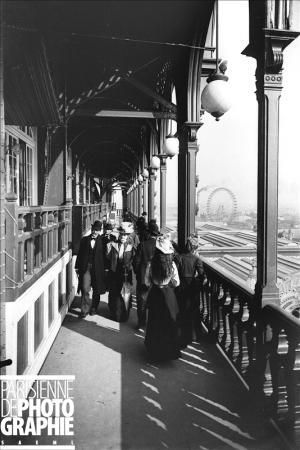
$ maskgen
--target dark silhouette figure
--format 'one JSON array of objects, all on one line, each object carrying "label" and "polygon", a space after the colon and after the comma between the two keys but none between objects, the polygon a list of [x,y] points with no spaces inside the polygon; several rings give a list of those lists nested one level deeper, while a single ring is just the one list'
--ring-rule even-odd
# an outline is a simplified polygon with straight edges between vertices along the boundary
[{"label": "dark silhouette figure", "polygon": [[200,284],[203,277],[203,264],[199,257],[195,254],[198,244],[195,239],[189,238],[186,244],[185,252],[181,255],[177,255],[177,264],[180,282],[180,286],[176,290],[179,306],[180,316],[181,344],[182,349],[192,342],[193,336],[193,328],[197,319],[199,320],[197,313],[197,309],[199,306]]},{"label": "dark silhouette figure", "polygon": [[107,248],[107,255],[109,267],[109,291],[108,304],[112,320],[120,322],[128,320],[131,304],[132,276],[132,264],[134,253],[134,247],[128,238],[132,230],[127,227],[126,229],[121,227],[118,241],[108,243]]},{"label": "dark silhouette figure", "polygon": [[158,226],[154,223],[153,223],[148,226],[148,236],[145,240],[141,241],[138,246],[136,254],[134,258],[134,268],[136,275],[137,284],[136,289],[137,309],[138,323],[137,328],[145,327],[146,322],[146,300],[149,290],[149,286],[146,285],[146,274],[149,267],[155,251],[156,243],[156,238],[160,235]]},{"label": "dark silhouette figure", "polygon": [[[100,295],[105,293],[106,289],[105,282],[105,244],[103,241],[103,237],[100,235],[102,227],[102,221],[96,220],[91,228],[91,234],[82,238],[80,244],[80,246],[75,265],[75,269],[79,277],[78,291],[81,291],[82,295],[81,306],[81,312],[80,317],[85,317],[89,313],[92,315],[96,313],[100,300]],[[91,287],[93,291],[92,300],[90,297],[90,293]]]}]

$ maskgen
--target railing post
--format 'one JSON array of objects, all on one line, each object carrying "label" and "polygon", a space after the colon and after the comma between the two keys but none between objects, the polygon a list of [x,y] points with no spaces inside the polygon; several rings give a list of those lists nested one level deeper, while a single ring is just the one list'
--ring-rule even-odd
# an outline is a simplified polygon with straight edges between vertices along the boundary
[{"label": "railing post", "polygon": [[51,259],[54,255],[53,241],[54,225],[54,216],[53,212],[50,212],[48,216],[48,226],[52,227],[48,230],[48,254]]},{"label": "railing post", "polygon": [[31,234],[31,238],[27,239],[26,242],[26,246],[27,266],[26,275],[30,275],[33,273],[34,265],[34,243],[33,239],[34,221],[34,214],[35,213],[31,212],[27,215],[26,228],[26,232],[30,232]]},{"label": "railing post", "polygon": [[41,253],[41,249],[42,245],[40,229],[41,221],[41,211],[38,211],[40,212],[34,214],[34,228],[36,235],[34,239],[34,259],[35,257],[34,263],[34,267],[36,268],[40,268],[41,264],[41,257],[42,257]]},{"label": "railing post", "polygon": [[43,212],[42,215],[41,223],[42,235],[42,264],[43,264],[47,263],[48,255],[48,238],[47,234],[48,218],[48,212]]},{"label": "railing post", "polygon": [[54,254],[57,254],[58,252],[58,216],[58,212],[56,209],[53,214],[54,219],[53,240],[53,244]]},{"label": "railing post", "polygon": [[6,288],[5,301],[13,301],[17,298],[18,294],[17,272],[18,262],[17,256],[18,248],[18,237],[17,214],[17,195],[13,193],[6,194],[5,216],[5,220],[6,248],[5,252],[6,256],[5,260],[6,274],[6,283],[5,290]]}]

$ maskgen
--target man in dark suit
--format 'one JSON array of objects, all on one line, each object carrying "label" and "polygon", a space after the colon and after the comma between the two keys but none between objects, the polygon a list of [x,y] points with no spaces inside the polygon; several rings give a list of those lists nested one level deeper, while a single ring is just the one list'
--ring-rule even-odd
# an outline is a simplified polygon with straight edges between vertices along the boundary
[{"label": "man in dark suit", "polygon": [[138,246],[136,254],[134,260],[134,269],[136,274],[136,278],[137,282],[136,289],[137,309],[138,323],[137,327],[138,329],[145,326],[146,320],[146,301],[149,288],[145,283],[146,279],[146,273],[150,266],[151,261],[155,251],[156,242],[156,238],[160,235],[159,229],[157,225],[154,221],[149,222],[147,231],[148,235],[145,236],[145,240],[141,241]]},{"label": "man in dark suit", "polygon": [[[80,317],[85,318],[89,312],[92,315],[94,315],[100,302],[100,295],[105,293],[106,289],[105,282],[105,244],[101,235],[102,221],[96,220],[92,226],[90,235],[86,236],[81,239],[80,246],[75,265],[75,269],[79,277],[79,289],[82,294],[81,312]],[[92,287],[93,292],[92,299],[90,297],[90,291]]]}]

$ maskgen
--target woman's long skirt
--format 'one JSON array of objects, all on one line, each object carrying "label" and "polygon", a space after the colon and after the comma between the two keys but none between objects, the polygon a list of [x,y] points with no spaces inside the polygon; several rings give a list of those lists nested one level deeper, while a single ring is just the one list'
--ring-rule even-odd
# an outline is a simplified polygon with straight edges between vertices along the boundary
[{"label": "woman's long skirt", "polygon": [[[111,319],[118,322],[124,322],[128,320],[131,306],[131,300],[130,300],[128,308],[126,308],[124,300],[122,296],[122,287],[124,282],[124,278],[123,273],[118,271],[114,273],[110,272],[109,286],[108,305]],[[130,272],[129,281],[132,284],[132,275]]]},{"label": "woman's long skirt", "polygon": [[178,306],[175,294],[174,289],[168,286],[161,288],[154,285],[150,290],[147,301],[148,313],[145,341],[145,345],[151,359],[157,361],[176,359],[180,356],[177,319],[178,311]]}]

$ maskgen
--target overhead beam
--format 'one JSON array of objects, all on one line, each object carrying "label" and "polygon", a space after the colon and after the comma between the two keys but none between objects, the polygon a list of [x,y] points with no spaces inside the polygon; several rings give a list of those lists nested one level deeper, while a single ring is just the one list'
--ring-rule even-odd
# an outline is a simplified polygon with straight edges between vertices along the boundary
[{"label": "overhead beam", "polygon": [[96,111],[93,109],[78,109],[74,115],[74,116],[95,117],[106,117],[125,118],[129,118],[152,119],[168,119],[177,120],[177,116],[176,112],[169,112],[147,111],[117,110],[100,110]]},{"label": "overhead beam", "polygon": [[149,96],[165,107],[169,109],[172,113],[177,113],[177,106],[163,97],[159,94],[141,82],[131,77],[124,77],[123,80],[130,84],[148,96]]}]

